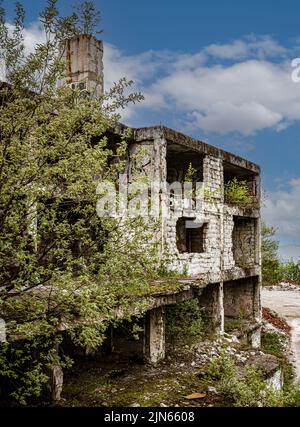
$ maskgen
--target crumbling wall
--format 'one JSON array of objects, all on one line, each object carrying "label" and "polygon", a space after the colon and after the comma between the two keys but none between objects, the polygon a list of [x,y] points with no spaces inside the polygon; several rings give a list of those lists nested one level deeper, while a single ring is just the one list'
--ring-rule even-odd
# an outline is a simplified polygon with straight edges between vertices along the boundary
[{"label": "crumbling wall", "polygon": [[256,220],[251,218],[246,218],[234,217],[233,219],[234,225],[232,233],[232,245],[233,255],[235,262],[236,266],[246,267],[255,264],[256,258]]},{"label": "crumbling wall", "polygon": [[86,34],[82,34],[66,41],[66,43],[62,52],[62,58],[67,64],[66,77],[58,84],[62,85],[66,83],[72,85],[74,89],[85,90],[92,94],[95,90],[98,97],[103,94],[104,75],[103,74],[103,43],[95,38],[96,37]]},{"label": "crumbling wall", "polygon": [[195,221],[205,225],[205,232],[203,236],[203,246],[204,252],[200,253],[180,253],[178,247],[178,237],[176,232],[178,217],[167,220],[166,239],[168,251],[171,255],[170,266],[174,271],[185,272],[191,276],[202,274],[214,273],[216,274],[221,271],[221,256],[220,225],[219,216],[211,213],[204,213],[200,216],[194,215]]},{"label": "crumbling wall", "polygon": [[260,251],[259,246],[260,242],[259,235],[259,218],[242,217],[238,215],[242,213],[239,209],[225,206],[224,219],[224,235],[223,260],[224,270],[227,271],[237,268],[248,268],[260,264]]},{"label": "crumbling wall", "polygon": [[225,323],[227,318],[246,319],[254,321],[260,319],[260,282],[259,277],[252,277],[228,282],[224,282],[224,309]]},{"label": "crumbling wall", "polygon": [[[200,157],[195,163],[200,170],[203,162],[203,180],[204,198],[196,210],[193,205],[182,204],[182,206],[170,211],[170,216],[161,218],[161,251],[168,256],[168,265],[170,269],[190,277],[195,277],[205,284],[198,297],[199,303],[213,330],[222,333],[229,320],[246,319],[249,324],[259,324],[261,317],[260,292],[260,277],[245,278],[249,273],[248,268],[253,267],[254,274],[258,274],[254,267],[259,267],[259,241],[258,237],[259,209],[253,210],[246,216],[246,210],[238,206],[231,206],[224,203],[224,164],[222,158],[207,154],[203,155],[194,151],[195,158]],[[149,153],[142,166],[145,175],[158,184],[174,181],[177,170],[181,170],[176,162],[180,162],[180,150],[176,153],[177,148],[172,146],[173,152],[168,153],[168,144],[162,135],[152,141],[145,140],[140,144],[135,144],[133,152],[137,152],[146,146]],[[147,314],[144,352],[145,358],[155,363],[164,356],[164,324],[162,312],[153,312]],[[162,186],[160,203],[169,203],[169,195],[166,187]],[[199,227],[198,231],[187,232],[182,225],[187,222],[192,222]],[[254,346],[259,345],[260,329],[255,329],[252,341]],[[182,165],[185,169],[193,153],[187,148],[186,164]],[[188,244],[188,235],[190,239],[199,239],[198,245]],[[177,155],[177,159],[173,161],[171,155]],[[168,160],[171,164],[168,170]],[[176,171],[172,174],[174,167]]]},{"label": "crumbling wall", "polygon": [[225,214],[224,212],[223,223],[224,230],[223,251],[223,267],[225,271],[233,269],[235,266],[235,262],[233,252],[233,243],[232,236],[234,225],[233,217],[232,214],[226,212]]},{"label": "crumbling wall", "polygon": [[[198,205],[197,211],[183,208],[176,211],[170,218],[165,221],[165,239],[167,246],[167,251],[171,255],[170,266],[172,269],[180,272],[185,272],[189,275],[194,275],[217,274],[221,272],[221,262],[222,240],[220,237],[222,235],[221,212],[221,208],[223,181],[223,167],[221,159],[211,156],[205,156],[203,160],[203,188],[205,196],[210,200],[203,199],[202,205]],[[183,250],[179,247],[178,242],[182,237],[178,234],[178,222],[183,218],[193,220],[200,225],[198,227],[204,227],[203,232],[202,241],[203,251],[198,250],[194,253],[188,250]],[[199,154],[195,152],[195,158]]]},{"label": "crumbling wall", "polygon": [[212,156],[206,156],[204,159],[203,169],[204,167],[204,187],[207,192],[210,193],[211,197],[216,200],[222,201],[223,197],[223,183],[224,185],[223,176],[223,164],[222,159]]},{"label": "crumbling wall", "polygon": [[199,304],[203,311],[204,320],[206,321],[206,326],[211,328],[214,331],[218,333],[224,333],[224,318],[223,295],[223,283],[217,283],[215,284],[210,284],[205,288],[203,289],[201,294],[198,298]]}]

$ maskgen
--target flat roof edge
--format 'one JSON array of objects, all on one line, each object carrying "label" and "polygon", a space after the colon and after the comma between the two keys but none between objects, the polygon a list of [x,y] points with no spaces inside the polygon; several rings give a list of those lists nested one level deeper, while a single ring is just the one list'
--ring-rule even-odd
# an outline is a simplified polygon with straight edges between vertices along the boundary
[{"label": "flat roof edge", "polygon": [[199,140],[186,135],[182,133],[161,125],[156,126],[139,128],[134,128],[134,140],[138,142],[155,139],[163,138],[169,141],[189,147],[194,150],[204,154],[210,155],[221,158],[226,162],[254,172],[260,174],[261,170],[260,166],[246,159]]}]

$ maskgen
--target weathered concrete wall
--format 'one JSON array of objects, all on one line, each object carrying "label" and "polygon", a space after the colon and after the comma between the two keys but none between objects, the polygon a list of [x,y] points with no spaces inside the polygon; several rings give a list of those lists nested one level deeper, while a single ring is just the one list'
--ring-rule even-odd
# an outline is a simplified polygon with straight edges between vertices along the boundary
[{"label": "weathered concrete wall", "polygon": [[[130,154],[129,181],[134,174],[134,157],[142,150],[147,150],[138,173],[148,177],[152,184],[156,183],[159,187],[161,205],[156,207],[156,213],[170,202],[166,183],[175,181],[171,178],[177,176],[185,177],[182,169],[187,167],[188,162],[192,157],[194,151],[197,174],[203,181],[204,194],[208,195],[197,207],[183,203],[170,211],[169,216],[161,218],[161,229],[157,236],[161,243],[161,256],[167,256],[169,268],[190,278],[196,278],[204,286],[198,298],[215,331],[223,333],[225,319],[245,317],[253,324],[260,323],[261,317],[260,290],[261,286],[260,279],[260,211],[259,204],[253,207],[245,208],[224,204],[224,162],[226,158],[227,171],[231,160],[234,165],[229,172],[238,171],[254,181],[256,195],[260,195],[259,182],[259,170],[257,166],[218,150],[210,149],[205,145],[202,152],[196,142],[177,134],[158,128],[136,130],[136,141],[132,144]],[[163,356],[163,327],[158,325],[162,322],[162,313],[152,312],[148,328],[149,339],[146,346],[147,359],[155,363]],[[195,235],[180,229],[179,222],[193,220],[203,228],[203,234],[198,234],[201,245],[187,245],[184,239]],[[258,326],[249,336],[249,340],[254,347],[260,346],[260,330]],[[194,253],[190,247],[196,248]]]},{"label": "weathered concrete wall", "polygon": [[218,283],[216,284],[209,284],[202,292],[198,299],[200,307],[203,309],[204,317],[209,323],[213,331],[217,333],[224,334],[224,317],[223,294],[223,283]]},{"label": "weathered concrete wall", "polygon": [[66,76],[64,80],[59,83],[61,84],[65,83],[69,84],[81,82],[86,84],[86,90],[93,94],[94,90],[98,96],[103,95],[103,83],[104,79],[103,74],[103,43],[92,36],[88,35],[81,35],[68,40],[64,48],[62,58],[67,64]]},{"label": "weathered concrete wall", "polygon": [[168,220],[166,228],[165,238],[167,245],[168,253],[172,254],[172,259],[170,262],[171,269],[182,273],[186,272],[187,275],[192,276],[207,274],[213,274],[218,275],[221,270],[221,259],[220,228],[219,216],[216,214],[204,212],[200,214],[190,215],[189,218],[195,218],[197,222],[207,224],[204,239],[204,248],[206,250],[202,253],[180,253],[177,246],[176,223],[181,216],[180,214]]},{"label": "weathered concrete wall", "polygon": [[258,277],[251,277],[251,278],[232,281],[224,283],[224,316],[230,318],[246,318],[254,321],[260,319],[260,281]]},{"label": "weathered concrete wall", "polygon": [[242,218],[234,217],[234,225],[232,235],[233,255],[236,265],[241,266],[246,266],[255,264],[256,254],[256,223],[255,219],[249,218]]},{"label": "weathered concrete wall", "polygon": [[218,200],[222,202],[223,198],[223,164],[222,159],[212,156],[206,155],[203,162],[204,170],[204,187],[207,191],[211,193],[211,198],[212,196],[214,200]]}]

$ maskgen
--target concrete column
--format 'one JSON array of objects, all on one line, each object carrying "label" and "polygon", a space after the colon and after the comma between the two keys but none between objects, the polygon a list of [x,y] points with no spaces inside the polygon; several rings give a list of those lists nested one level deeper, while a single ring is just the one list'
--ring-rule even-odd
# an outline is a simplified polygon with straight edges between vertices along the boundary
[{"label": "concrete column", "polygon": [[219,329],[218,331],[220,335],[223,335],[225,331],[225,324],[224,305],[224,286],[222,281],[219,285],[219,299],[218,303],[220,308],[219,325]]},{"label": "concrete column", "polygon": [[224,319],[223,296],[223,283],[218,283],[216,284],[211,284],[206,287],[198,298],[200,306],[203,310],[206,317],[215,333],[222,334],[224,333]]},{"label": "concrete column", "polygon": [[164,307],[160,307],[149,311],[146,315],[144,351],[144,358],[145,362],[153,364],[157,363],[165,358],[165,312]]},{"label": "concrete column", "polygon": [[52,366],[49,367],[46,371],[46,373],[49,379],[48,378],[47,389],[49,398],[53,401],[58,401],[61,399],[61,395],[63,388],[63,371],[61,366],[59,362],[59,346],[57,345],[55,349],[56,353],[56,360],[54,360]]},{"label": "concrete column", "polygon": [[256,322],[259,323],[262,321],[262,311],[261,296],[262,284],[261,277],[257,277],[259,278],[254,279],[253,300],[253,316]]},{"label": "concrete column", "polygon": [[55,401],[59,401],[60,400],[63,387],[63,371],[60,365],[61,364],[56,363],[58,364],[53,365],[50,371],[49,379],[49,383],[51,394],[51,400]]}]

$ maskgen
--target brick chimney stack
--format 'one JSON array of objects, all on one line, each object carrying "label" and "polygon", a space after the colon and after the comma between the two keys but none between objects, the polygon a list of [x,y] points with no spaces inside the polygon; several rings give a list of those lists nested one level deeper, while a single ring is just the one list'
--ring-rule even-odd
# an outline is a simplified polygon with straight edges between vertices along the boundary
[{"label": "brick chimney stack", "polygon": [[84,34],[83,35],[77,36],[67,41],[64,49],[62,59],[66,61],[67,65],[66,76],[64,80],[60,84],[66,83],[71,85],[72,88],[76,88],[91,95],[95,93],[98,97],[103,94],[103,82],[104,78],[103,73],[103,42],[98,40],[93,36]]}]

